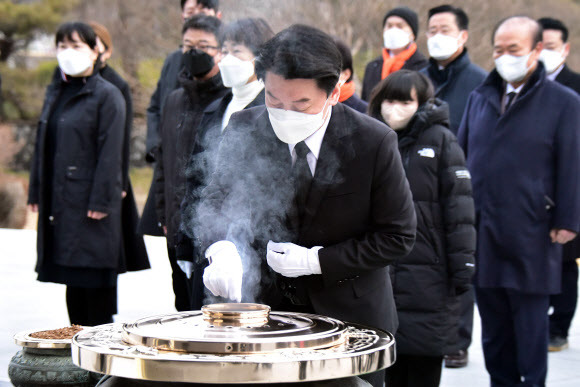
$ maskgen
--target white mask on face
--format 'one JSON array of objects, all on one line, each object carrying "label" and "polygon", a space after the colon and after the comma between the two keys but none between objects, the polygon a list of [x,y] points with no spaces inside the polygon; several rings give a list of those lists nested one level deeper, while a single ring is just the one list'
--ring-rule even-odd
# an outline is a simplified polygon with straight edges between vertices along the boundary
[{"label": "white mask on face", "polygon": [[393,130],[397,130],[404,129],[408,124],[418,109],[418,104],[417,102],[406,104],[399,102],[389,102],[385,100],[381,105],[381,114],[384,120]]},{"label": "white mask on face", "polygon": [[494,60],[496,69],[500,75],[506,82],[511,83],[518,82],[525,78],[529,69],[527,63],[532,53],[531,51],[529,54],[522,56],[516,56],[505,54]]},{"label": "white mask on face", "polygon": [[445,60],[451,57],[458,50],[459,46],[459,39],[456,37],[449,36],[441,34],[436,34],[428,39],[427,43],[428,45],[428,50],[431,57],[436,60]]},{"label": "white mask on face", "polygon": [[543,49],[539,55],[539,59],[543,62],[545,67],[548,74],[552,73],[564,62],[565,58],[563,54],[565,49],[559,52],[554,50]]},{"label": "white mask on face", "polygon": [[327,99],[320,113],[314,114],[310,114],[282,109],[267,107],[270,122],[276,135],[280,141],[289,144],[296,144],[308,138],[323,126],[325,119],[324,114],[328,99]]},{"label": "white mask on face", "polygon": [[394,27],[384,31],[383,37],[384,39],[384,47],[388,49],[397,49],[405,47],[409,44],[411,40],[409,33],[399,28]]},{"label": "white mask on face", "polygon": [[244,61],[228,53],[218,64],[223,84],[227,87],[237,87],[246,84],[248,79],[255,73],[253,61]]},{"label": "white mask on face", "polygon": [[66,75],[73,76],[77,76],[83,73],[87,70],[94,65],[89,53],[85,51],[81,51],[70,48],[58,52],[57,56],[57,60],[60,68]]}]

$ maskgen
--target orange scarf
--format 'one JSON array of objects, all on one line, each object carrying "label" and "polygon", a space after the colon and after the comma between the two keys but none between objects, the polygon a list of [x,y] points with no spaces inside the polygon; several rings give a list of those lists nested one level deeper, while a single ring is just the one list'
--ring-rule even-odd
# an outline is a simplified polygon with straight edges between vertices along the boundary
[{"label": "orange scarf", "polygon": [[345,83],[340,89],[340,91],[339,102],[343,102],[350,98],[355,92],[355,86],[356,88],[354,81],[352,81]]},{"label": "orange scarf", "polygon": [[385,47],[382,52],[383,60],[383,64],[381,76],[381,79],[385,79],[388,75],[401,69],[404,65],[407,60],[415,53],[417,49],[417,45],[413,42],[403,51],[397,55],[393,57],[390,56],[388,51]]}]

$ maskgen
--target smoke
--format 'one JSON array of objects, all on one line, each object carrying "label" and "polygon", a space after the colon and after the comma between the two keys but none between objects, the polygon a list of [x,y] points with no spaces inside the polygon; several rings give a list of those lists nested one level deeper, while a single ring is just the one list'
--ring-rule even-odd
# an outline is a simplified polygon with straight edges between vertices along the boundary
[{"label": "smoke", "polygon": [[[204,250],[211,244],[220,240],[229,240],[235,244],[241,257],[244,270],[243,302],[268,302],[268,295],[260,298],[260,293],[264,294],[264,289],[275,290],[275,275],[266,262],[266,245],[269,239],[279,242],[293,242],[296,234],[288,222],[293,208],[294,187],[291,175],[291,158],[287,145],[275,140],[272,132],[270,137],[266,137],[249,124],[241,124],[233,116],[222,141],[217,133],[200,140],[204,151],[195,155],[187,170],[190,191],[186,200],[187,205],[182,210],[182,226],[187,235],[197,242],[196,251],[198,260],[204,260]],[[205,288],[208,302],[219,301]]]}]

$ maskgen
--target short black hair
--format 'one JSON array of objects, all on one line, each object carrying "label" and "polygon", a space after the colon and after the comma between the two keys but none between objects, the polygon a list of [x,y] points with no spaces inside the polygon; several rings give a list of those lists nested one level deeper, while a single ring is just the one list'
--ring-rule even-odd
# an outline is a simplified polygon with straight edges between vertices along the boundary
[{"label": "short black hair", "polygon": [[256,73],[259,79],[264,80],[266,72],[273,72],[287,79],[312,79],[316,81],[318,87],[330,95],[339,80],[341,69],[341,55],[332,38],[327,34],[313,27],[299,24],[295,24],[277,34],[263,46],[256,61]]},{"label": "short black hair", "polygon": [[[197,0],[196,3],[203,6],[201,7],[203,8],[212,9],[216,11],[217,13],[219,6],[219,0]],[[181,8],[183,11],[185,4],[188,0],[181,0]]]},{"label": "short black hair", "polygon": [[82,22],[68,22],[61,25],[58,29],[56,33],[55,41],[55,45],[66,40],[73,41],[72,35],[76,31],[81,41],[87,44],[91,49],[95,48],[97,44],[96,40],[97,36],[93,29],[87,24]]},{"label": "short black hair", "polygon": [[535,24],[532,38],[532,51],[537,45],[537,44],[543,40],[543,29],[540,23],[536,21],[528,16],[524,15],[516,15],[514,16],[510,16],[503,19],[498,22],[495,26],[492,33],[491,40],[492,46],[494,45],[495,37],[498,29],[506,22],[512,19],[522,18],[527,19],[530,23]]},{"label": "short black hair", "polygon": [[562,35],[562,40],[565,44],[567,42],[569,35],[568,29],[561,20],[556,19],[547,17],[543,17],[545,18],[538,19],[538,23],[541,25],[543,30],[556,30],[561,31]]},{"label": "short black hair", "polygon": [[377,85],[373,90],[368,108],[368,114],[372,117],[384,122],[381,112],[381,105],[384,100],[399,101],[408,101],[412,100],[411,93],[414,88],[417,96],[418,105],[421,106],[434,97],[434,89],[431,82],[428,77],[423,74],[416,71],[408,70],[400,70],[391,74]]},{"label": "short black hair", "polygon": [[353,60],[350,48],[346,44],[346,43],[339,38],[334,36],[334,41],[341,55],[342,60],[341,65],[342,71],[347,70],[347,69],[351,71],[351,75],[346,82],[350,82],[352,79],[354,74],[353,65]]},{"label": "short black hair", "polygon": [[220,38],[220,42],[223,46],[224,41],[230,41],[237,44],[241,44],[247,47],[253,52],[254,56],[258,56],[260,47],[274,36],[274,33],[271,28],[265,20],[261,18],[246,18],[236,20],[228,24],[224,27]]},{"label": "short black hair", "polygon": [[456,23],[460,31],[461,30],[468,30],[469,23],[469,19],[465,11],[461,8],[446,4],[431,8],[428,12],[428,20],[430,20],[433,15],[441,13],[451,13],[455,15]]},{"label": "short black hair", "polygon": [[182,31],[182,35],[186,33],[189,29],[204,31],[213,34],[219,42],[219,39],[221,31],[221,27],[222,23],[219,19],[215,17],[202,14],[198,14],[193,16],[185,21],[183,25]]}]

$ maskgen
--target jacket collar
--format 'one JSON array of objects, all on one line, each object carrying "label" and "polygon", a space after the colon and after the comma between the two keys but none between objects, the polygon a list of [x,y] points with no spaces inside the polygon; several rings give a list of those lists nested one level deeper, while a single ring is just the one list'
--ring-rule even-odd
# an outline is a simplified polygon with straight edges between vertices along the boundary
[{"label": "jacket collar", "polygon": [[[483,82],[483,84],[476,89],[497,111],[498,113],[501,112],[501,102],[506,86],[505,82],[501,77],[495,68],[494,68]],[[545,69],[542,62],[538,60],[537,69],[533,72],[515,101],[514,104],[518,103],[524,99],[530,94],[540,87],[546,82],[545,75]]]},{"label": "jacket collar", "polygon": [[450,80],[455,78],[457,74],[462,71],[471,64],[471,62],[466,48],[464,48],[463,52],[451,63],[443,69],[439,69],[439,64],[435,59],[431,58],[429,60],[430,64],[427,69],[428,74],[431,79],[434,80],[434,85],[439,92]]}]

